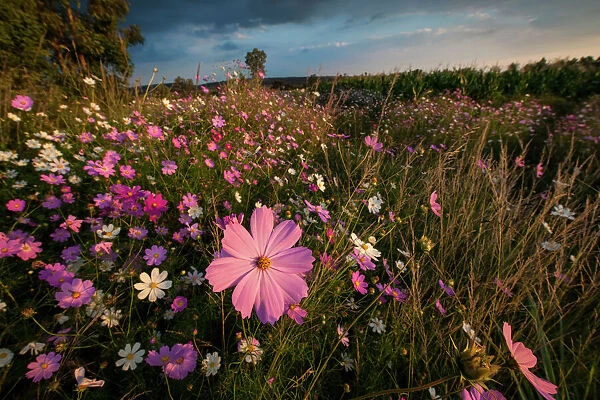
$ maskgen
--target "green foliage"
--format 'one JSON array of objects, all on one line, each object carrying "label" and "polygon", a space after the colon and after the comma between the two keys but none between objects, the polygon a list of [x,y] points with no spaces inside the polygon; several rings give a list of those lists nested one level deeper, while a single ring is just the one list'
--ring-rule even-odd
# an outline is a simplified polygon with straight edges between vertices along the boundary
[{"label": "green foliage", "polygon": [[103,77],[106,73],[117,76],[124,80],[131,74],[132,65],[128,53],[129,46],[143,43],[143,38],[138,26],[119,27],[129,11],[127,0],[88,0],[84,5],[66,0],[5,0],[0,6],[0,16],[3,22],[0,28],[0,61],[4,70],[10,73],[16,87],[22,87],[42,82],[72,84],[81,76],[92,75]]},{"label": "green foliage", "polygon": [[258,76],[259,72],[265,73],[265,66],[267,58],[267,54],[262,50],[255,48],[252,51],[247,53],[245,58],[245,62],[251,72],[251,75],[253,78]]},{"label": "green foliage", "polygon": [[[318,90],[322,93],[329,93],[333,84],[338,89],[365,89],[377,92],[385,96],[392,86],[393,97],[401,99],[415,99],[427,93],[438,94],[459,89],[464,94],[479,101],[490,100],[497,104],[528,95],[539,97],[553,96],[569,100],[581,100],[600,93],[600,58],[584,57],[577,59],[559,60],[550,64],[545,59],[521,67],[513,63],[504,70],[496,67],[485,70],[472,68],[465,68],[438,70],[427,72],[418,69],[390,74],[347,76],[339,77],[334,81],[321,81]],[[396,79],[395,85],[390,84]]]}]

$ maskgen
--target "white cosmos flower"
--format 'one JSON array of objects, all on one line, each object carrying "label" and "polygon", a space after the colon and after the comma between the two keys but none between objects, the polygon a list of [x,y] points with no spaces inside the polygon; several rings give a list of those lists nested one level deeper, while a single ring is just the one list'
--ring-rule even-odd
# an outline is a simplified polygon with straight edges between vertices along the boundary
[{"label": "white cosmos flower", "polygon": [[371,327],[373,332],[380,334],[385,332],[386,331],[386,327],[382,320],[376,317],[372,317],[368,325],[370,327]]},{"label": "white cosmos flower", "polygon": [[158,299],[162,298],[165,294],[164,290],[170,288],[172,284],[172,281],[164,281],[169,273],[166,271],[159,272],[159,268],[153,268],[150,277],[146,272],[142,272],[140,275],[141,282],[134,285],[135,289],[140,291],[137,298],[142,299],[148,297],[149,302],[154,302]]},{"label": "white cosmos flower", "polygon": [[379,250],[375,249],[371,243],[366,243],[359,239],[356,234],[352,233],[351,236],[351,240],[354,244],[358,250],[360,255],[365,255],[370,258],[376,260],[382,255]]},{"label": "white cosmos flower", "polygon": [[28,351],[32,355],[37,355],[44,349],[45,345],[44,343],[36,342],[31,342],[26,345],[20,350],[19,354],[23,355],[27,353]]},{"label": "white cosmos flower", "polygon": [[205,359],[203,359],[202,364],[205,371],[205,376],[216,375],[221,365],[221,358],[216,351],[212,353],[208,353]]},{"label": "white cosmos flower", "polygon": [[130,344],[126,344],[124,349],[119,350],[118,355],[123,357],[115,362],[116,366],[121,366],[124,371],[136,369],[138,363],[140,363],[144,360],[142,356],[146,353],[144,349],[140,349],[141,345],[138,341],[133,346],[133,348]]},{"label": "white cosmos flower", "polygon": [[7,365],[12,361],[14,354],[10,349],[6,348],[1,348],[0,351],[0,367],[3,367]]}]

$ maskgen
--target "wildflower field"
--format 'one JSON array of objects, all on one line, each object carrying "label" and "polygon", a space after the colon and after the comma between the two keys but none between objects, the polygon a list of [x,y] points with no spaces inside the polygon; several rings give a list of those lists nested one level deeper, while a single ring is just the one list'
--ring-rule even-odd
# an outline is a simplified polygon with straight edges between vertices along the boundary
[{"label": "wildflower field", "polygon": [[86,76],[78,94],[65,98],[50,93],[2,91],[0,118],[0,399],[368,399],[590,399],[598,397],[600,193],[600,97],[591,97],[574,105],[576,113],[561,115],[529,96],[499,104],[470,98],[459,91],[404,100],[359,89],[327,93],[302,90],[283,92],[264,89],[255,81],[232,78],[212,92],[205,88],[188,97],[120,94],[107,90],[108,82]]}]

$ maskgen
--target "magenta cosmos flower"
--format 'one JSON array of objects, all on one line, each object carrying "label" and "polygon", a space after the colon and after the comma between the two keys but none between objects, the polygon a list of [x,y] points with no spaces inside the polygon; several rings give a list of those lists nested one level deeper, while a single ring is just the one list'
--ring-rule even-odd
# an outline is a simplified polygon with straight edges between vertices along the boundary
[{"label": "magenta cosmos flower", "polygon": [[512,327],[506,322],[503,323],[503,334],[510,352],[513,358],[518,363],[518,368],[540,394],[547,400],[554,400],[553,394],[557,394],[557,385],[538,377],[528,370],[537,364],[537,359],[531,350],[524,346],[522,342],[512,342]]},{"label": "magenta cosmos flower", "polygon": [[298,304],[308,293],[308,287],[301,275],[311,270],[314,259],[310,249],[303,247],[292,247],[301,237],[301,229],[292,221],[287,220],[280,223],[274,228],[274,214],[270,208],[264,206],[254,210],[250,220],[251,235],[241,224],[233,223],[226,225],[222,242],[223,249],[218,257],[213,260],[206,271],[206,276],[216,293],[235,286],[232,297],[234,308],[241,312],[243,318],[249,317],[253,308],[261,322],[274,324],[287,309],[290,304]]},{"label": "magenta cosmos flower", "polygon": [[37,356],[36,361],[28,364],[27,367],[30,371],[26,372],[26,377],[31,379],[35,382],[38,382],[43,379],[49,379],[55,371],[56,372],[59,368],[62,355],[51,352],[47,354],[41,354]]},{"label": "magenta cosmos flower", "polygon": [[11,102],[12,107],[23,111],[29,111],[31,110],[33,105],[33,101],[29,96],[23,95],[17,95]]}]

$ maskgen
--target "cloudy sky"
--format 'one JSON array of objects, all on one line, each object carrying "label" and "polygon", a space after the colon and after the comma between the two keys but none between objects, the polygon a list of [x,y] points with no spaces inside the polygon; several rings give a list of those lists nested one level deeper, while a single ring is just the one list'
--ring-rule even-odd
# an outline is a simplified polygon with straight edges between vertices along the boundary
[{"label": "cloudy sky", "polygon": [[600,56],[600,0],[586,0],[365,0],[131,0],[130,12],[125,23],[140,25],[146,44],[129,49],[136,68],[132,77],[146,83],[156,66],[159,70],[157,78],[169,82],[178,76],[195,79],[197,64],[201,63],[201,75],[219,72],[222,66],[232,66],[232,60],[244,60],[246,53],[256,47],[267,53],[266,73],[269,77],[374,73],[399,71],[417,68],[429,69],[465,66],[503,66],[512,62],[525,63],[545,57],[550,60],[563,57]]}]

